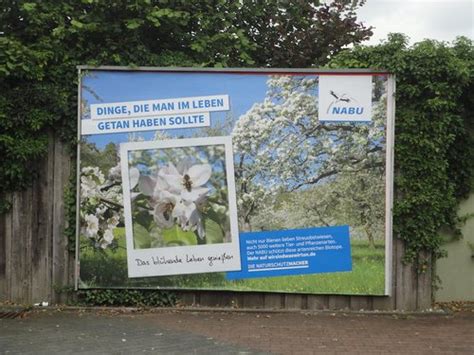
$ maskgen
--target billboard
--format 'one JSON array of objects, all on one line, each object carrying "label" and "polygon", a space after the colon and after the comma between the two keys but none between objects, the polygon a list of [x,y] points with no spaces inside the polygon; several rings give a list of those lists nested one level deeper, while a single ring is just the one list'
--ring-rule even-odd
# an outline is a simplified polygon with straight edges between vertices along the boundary
[{"label": "billboard", "polygon": [[76,288],[99,288],[103,287],[189,289],[306,293],[388,295],[391,272],[391,215],[393,175],[393,77],[388,73],[364,71],[221,69],[155,68],[81,67],[79,85],[78,208]]}]

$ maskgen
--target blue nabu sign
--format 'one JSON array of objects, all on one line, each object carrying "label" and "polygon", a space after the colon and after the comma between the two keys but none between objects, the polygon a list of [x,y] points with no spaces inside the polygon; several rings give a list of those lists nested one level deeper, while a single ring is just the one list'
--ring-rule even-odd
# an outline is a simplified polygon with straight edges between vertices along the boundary
[{"label": "blue nabu sign", "polygon": [[362,107],[333,107],[332,110],[332,114],[339,114],[358,115],[362,115],[364,111],[364,108]]}]

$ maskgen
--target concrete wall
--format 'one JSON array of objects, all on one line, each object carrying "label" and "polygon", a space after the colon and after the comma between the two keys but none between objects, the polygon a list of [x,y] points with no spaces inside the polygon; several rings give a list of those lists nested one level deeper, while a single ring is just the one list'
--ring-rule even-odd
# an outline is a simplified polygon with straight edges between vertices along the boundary
[{"label": "concrete wall", "polygon": [[[436,272],[441,280],[441,288],[436,291],[435,301],[474,301],[474,251],[470,248],[469,242],[474,248],[474,216],[471,216],[462,228],[463,238],[454,242],[451,237],[445,237],[446,241],[443,247],[448,253],[448,257],[437,260]],[[461,216],[468,214],[474,214],[474,193],[472,193],[469,199],[461,203],[458,215]]]}]

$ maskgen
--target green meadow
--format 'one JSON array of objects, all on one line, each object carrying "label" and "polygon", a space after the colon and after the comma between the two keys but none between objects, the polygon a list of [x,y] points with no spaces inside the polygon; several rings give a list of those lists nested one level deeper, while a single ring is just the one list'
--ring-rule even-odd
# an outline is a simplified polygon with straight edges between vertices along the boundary
[{"label": "green meadow", "polygon": [[351,272],[345,272],[260,278],[240,280],[226,280],[224,273],[216,273],[138,278],[129,279],[127,273],[127,265],[124,232],[123,228],[118,228],[115,235],[120,244],[116,251],[109,250],[100,252],[89,249],[82,250],[80,254],[80,288],[154,288],[223,290],[304,293],[356,294],[379,295],[384,294],[384,262],[385,252],[383,243],[377,243],[373,249],[364,241],[352,241],[351,246],[353,267]]}]

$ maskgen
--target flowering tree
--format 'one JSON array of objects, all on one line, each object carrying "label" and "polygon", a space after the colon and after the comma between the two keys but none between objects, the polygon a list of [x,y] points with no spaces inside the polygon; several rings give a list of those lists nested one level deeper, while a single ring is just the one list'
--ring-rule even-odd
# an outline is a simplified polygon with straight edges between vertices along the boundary
[{"label": "flowering tree", "polygon": [[[291,76],[271,76],[268,82],[268,91],[264,101],[255,105],[238,120],[233,131],[233,142],[238,155],[236,170],[237,182],[240,191],[239,206],[242,228],[251,229],[251,220],[257,209],[261,208],[263,200],[267,202],[279,193],[298,191],[305,191],[318,185],[333,181],[342,174],[358,173],[363,172],[380,176],[383,171],[385,163],[385,99],[380,97],[380,90],[375,90],[373,117],[371,124],[351,123],[322,123],[318,121],[317,77]],[[376,81],[374,85],[378,88],[384,83]],[[379,195],[383,201],[383,189],[379,190]],[[364,189],[359,189],[360,193],[365,194]]]},{"label": "flowering tree", "polygon": [[[87,238],[90,246],[100,249],[105,249],[109,247],[116,248],[117,244],[114,238],[114,229],[121,223],[123,223],[123,201],[121,183],[120,166],[118,165],[110,169],[107,180],[98,167],[85,167],[81,169],[80,202],[80,214],[81,235]],[[137,173],[131,175],[133,180],[137,181],[138,177]]]},{"label": "flowering tree", "polygon": [[382,173],[378,175],[373,172],[358,172],[356,173],[342,173],[332,180],[324,184],[320,184],[304,190],[291,193],[281,193],[272,202],[260,207],[252,220],[252,227],[258,230],[304,228],[302,227],[323,226],[346,224],[351,225],[351,236],[356,239],[367,239],[369,246],[375,247],[375,240],[384,240],[384,202],[383,195],[385,183]]}]

